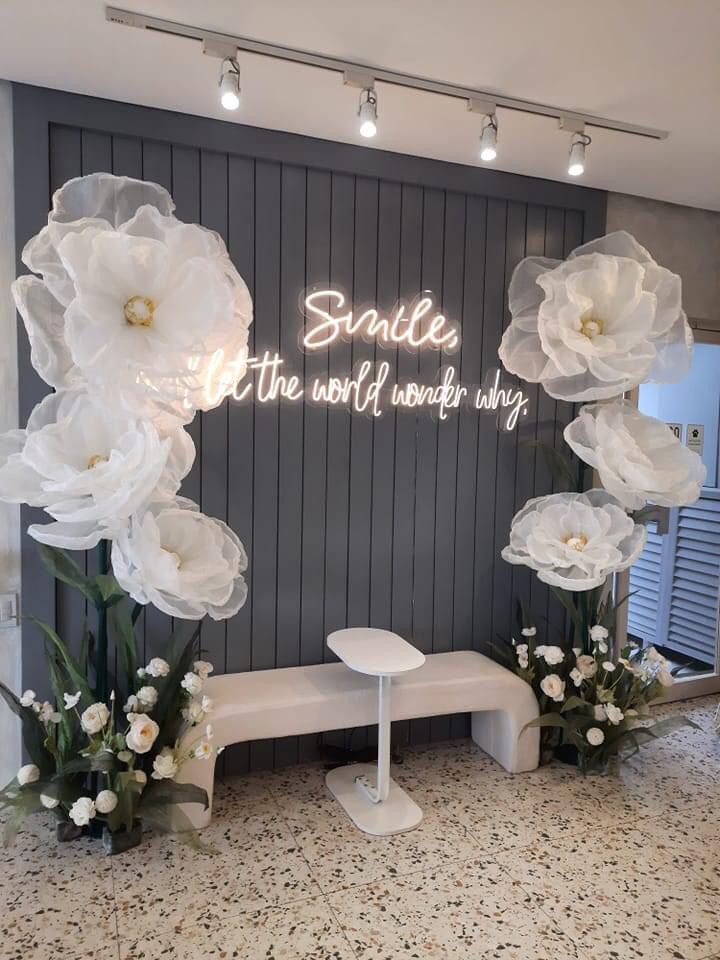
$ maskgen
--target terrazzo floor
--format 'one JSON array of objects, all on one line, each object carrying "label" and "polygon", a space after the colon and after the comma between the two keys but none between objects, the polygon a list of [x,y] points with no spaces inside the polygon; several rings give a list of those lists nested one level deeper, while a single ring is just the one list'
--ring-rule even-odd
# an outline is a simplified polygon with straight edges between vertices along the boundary
[{"label": "terrazzo floor", "polygon": [[408,750],[393,774],[422,806],[426,817],[416,831],[386,839],[370,839],[356,830],[325,790],[323,769],[315,764],[218,783],[214,821],[203,836],[218,848],[214,857],[200,855],[178,840],[164,836],[147,837],[139,849],[107,859],[92,840],[56,845],[43,818],[33,818],[10,850],[0,851],[0,957],[4,960],[161,960],[231,960],[403,960],[407,958],[462,958],[482,960],[720,960],[720,738],[711,727],[719,697],[660,708],[659,713],[683,711],[703,728],[683,730],[651,746],[609,776],[580,777],[573,769],[555,764],[526,775],[510,776],[467,739]]}]

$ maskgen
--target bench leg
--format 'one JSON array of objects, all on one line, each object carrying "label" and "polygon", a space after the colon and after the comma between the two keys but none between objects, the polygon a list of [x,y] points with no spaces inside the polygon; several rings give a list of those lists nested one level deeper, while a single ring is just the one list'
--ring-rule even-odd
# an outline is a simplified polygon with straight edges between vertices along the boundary
[{"label": "bench leg", "polygon": [[211,822],[215,768],[216,758],[214,754],[207,759],[192,759],[185,763],[177,775],[177,782],[194,784],[206,790],[209,804],[208,809],[203,809],[202,805],[197,803],[179,805],[181,810],[192,824],[193,829],[202,829]]},{"label": "bench leg", "polygon": [[530,709],[518,717],[512,710],[494,710],[473,712],[471,716],[471,733],[473,741],[505,768],[508,772],[516,773],[534,770],[539,765],[539,730],[535,728],[523,730],[524,725],[537,715],[537,705],[535,701],[534,710]]}]

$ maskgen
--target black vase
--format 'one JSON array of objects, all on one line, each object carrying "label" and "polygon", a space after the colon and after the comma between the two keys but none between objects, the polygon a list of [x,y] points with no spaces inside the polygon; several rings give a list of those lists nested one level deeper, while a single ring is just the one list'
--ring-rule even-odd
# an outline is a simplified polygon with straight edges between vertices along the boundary
[{"label": "black vase", "polygon": [[124,852],[137,846],[141,843],[142,835],[142,824],[140,820],[135,820],[130,831],[123,827],[119,830],[112,832],[105,826],[103,830],[102,837],[103,847],[107,855],[115,855]]},{"label": "black vase", "polygon": [[556,745],[554,752],[555,757],[559,762],[577,767],[579,763],[578,747],[573,744],[567,743]]}]

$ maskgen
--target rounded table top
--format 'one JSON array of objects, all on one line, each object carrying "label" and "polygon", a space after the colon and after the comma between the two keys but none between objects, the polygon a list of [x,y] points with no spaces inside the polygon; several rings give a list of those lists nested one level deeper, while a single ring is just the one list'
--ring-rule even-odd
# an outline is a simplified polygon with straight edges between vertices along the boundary
[{"label": "rounded table top", "polygon": [[386,630],[365,627],[344,629],[333,632],[327,637],[327,645],[351,670],[371,676],[392,676],[416,669],[425,663],[425,655],[398,635]]}]

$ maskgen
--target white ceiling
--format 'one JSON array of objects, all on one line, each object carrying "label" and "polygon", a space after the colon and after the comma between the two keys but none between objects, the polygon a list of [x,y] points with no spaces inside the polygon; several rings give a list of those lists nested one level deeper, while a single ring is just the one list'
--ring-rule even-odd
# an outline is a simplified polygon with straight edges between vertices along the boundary
[{"label": "white ceiling", "polygon": [[[670,130],[668,141],[656,142],[593,128],[584,184],[720,211],[720,2],[716,0],[464,0],[258,0],[117,0],[117,6],[214,30],[249,36],[633,123]],[[242,54],[242,106],[233,116],[218,107],[216,86],[219,61],[202,55],[199,43],[106,23],[100,0],[4,0],[0,5],[0,77],[130,102],[355,143],[357,91],[345,87],[334,73]],[[475,164],[479,118],[467,112],[462,101],[379,85],[379,133],[370,147]],[[549,119],[504,111],[500,114],[498,169],[559,180],[566,179],[568,137]]]}]

